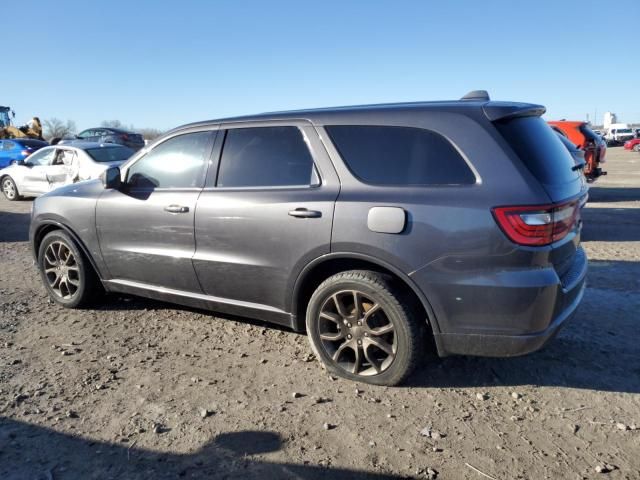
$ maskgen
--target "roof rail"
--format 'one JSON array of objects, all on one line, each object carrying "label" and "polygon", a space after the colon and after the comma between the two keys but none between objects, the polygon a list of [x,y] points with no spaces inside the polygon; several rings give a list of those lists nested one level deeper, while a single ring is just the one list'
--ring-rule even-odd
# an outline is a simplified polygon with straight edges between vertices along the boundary
[{"label": "roof rail", "polygon": [[490,101],[489,93],[485,90],[473,90],[475,91],[471,91],[462,97],[460,100],[465,101]]}]

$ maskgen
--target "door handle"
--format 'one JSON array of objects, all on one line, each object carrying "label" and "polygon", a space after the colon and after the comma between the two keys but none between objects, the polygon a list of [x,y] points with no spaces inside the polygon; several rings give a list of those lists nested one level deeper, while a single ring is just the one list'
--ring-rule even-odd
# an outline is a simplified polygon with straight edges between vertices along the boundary
[{"label": "door handle", "polygon": [[298,208],[290,211],[289,210],[288,215],[299,218],[318,218],[322,215],[320,211],[310,210],[303,208]]},{"label": "door handle", "polygon": [[185,206],[175,205],[169,205],[164,208],[164,210],[170,213],[185,213],[189,212],[189,207]]}]

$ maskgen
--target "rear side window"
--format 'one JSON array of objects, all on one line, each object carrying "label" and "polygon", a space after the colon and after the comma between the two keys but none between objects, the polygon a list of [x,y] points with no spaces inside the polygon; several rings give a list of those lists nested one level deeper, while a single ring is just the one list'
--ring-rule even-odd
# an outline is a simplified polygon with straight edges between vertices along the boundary
[{"label": "rear side window", "polygon": [[264,127],[231,129],[227,132],[222,154],[218,179],[218,187],[276,187],[317,185],[318,181],[311,154],[300,130],[296,127]]},{"label": "rear side window", "polygon": [[95,162],[105,162],[124,161],[128,159],[134,152],[130,149],[126,147],[100,147],[96,148],[90,148],[85,150]]},{"label": "rear side window", "polygon": [[555,133],[541,117],[521,117],[501,122],[496,122],[496,127],[522,161],[531,172],[541,183],[549,185],[557,185],[572,182],[581,174],[578,170],[573,170],[576,164],[572,156]]},{"label": "rear side window", "polygon": [[203,186],[206,167],[206,156],[208,152],[211,132],[196,132],[173,137],[158,145],[131,166],[128,171],[128,178],[127,182],[130,186],[138,188],[198,188]]},{"label": "rear side window", "polygon": [[324,126],[345,163],[352,173],[365,183],[379,185],[455,185],[474,184],[477,179],[463,158],[448,140],[435,132],[418,128],[379,126],[341,126]]}]

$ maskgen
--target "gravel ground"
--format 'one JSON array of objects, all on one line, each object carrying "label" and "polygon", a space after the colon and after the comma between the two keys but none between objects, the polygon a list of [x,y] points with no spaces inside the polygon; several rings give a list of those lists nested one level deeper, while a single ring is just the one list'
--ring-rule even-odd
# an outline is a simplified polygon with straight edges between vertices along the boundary
[{"label": "gravel ground", "polygon": [[0,204],[0,479],[244,478],[442,478],[446,479],[585,478],[640,479],[640,184],[640,155],[612,147],[608,153],[608,176],[595,183],[584,216],[583,242],[590,258],[589,286],[577,316],[548,347],[537,353],[516,359],[438,358],[428,354],[424,367],[402,388],[375,387],[329,378],[312,355],[306,337],[253,320],[217,317],[212,314],[131,297],[111,296],[92,309],[71,312],[49,302],[33,266],[27,241],[30,200]]}]

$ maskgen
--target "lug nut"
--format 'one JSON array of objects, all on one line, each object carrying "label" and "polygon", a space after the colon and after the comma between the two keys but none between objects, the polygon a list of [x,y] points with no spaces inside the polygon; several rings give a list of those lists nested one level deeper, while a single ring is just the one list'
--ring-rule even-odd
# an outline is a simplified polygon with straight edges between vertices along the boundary
[{"label": "lug nut", "polygon": [[366,331],[364,334],[365,337],[368,337],[369,335]]},{"label": "lug nut", "polygon": [[357,343],[358,345],[362,345],[362,340],[358,340]]},{"label": "lug nut", "polygon": [[347,323],[347,327],[350,328],[352,327],[352,324],[351,323]]},{"label": "lug nut", "polygon": [[358,326],[361,326],[362,324],[361,320],[360,322],[359,320],[357,323]]},{"label": "lug nut", "polygon": [[351,333],[350,335],[349,333],[347,336],[348,339],[351,339],[352,337]]}]

